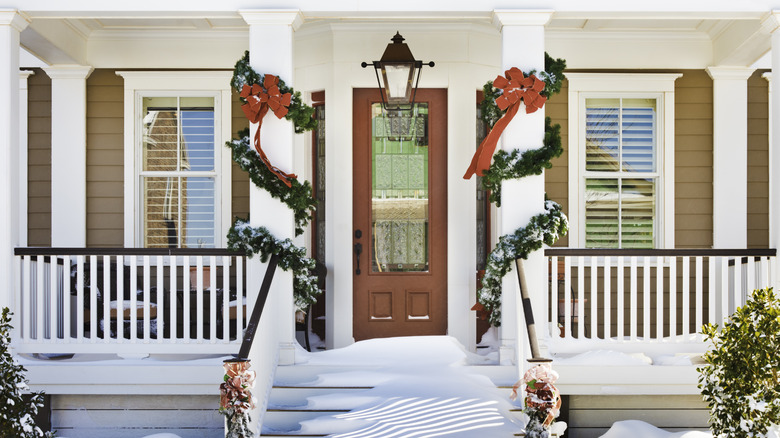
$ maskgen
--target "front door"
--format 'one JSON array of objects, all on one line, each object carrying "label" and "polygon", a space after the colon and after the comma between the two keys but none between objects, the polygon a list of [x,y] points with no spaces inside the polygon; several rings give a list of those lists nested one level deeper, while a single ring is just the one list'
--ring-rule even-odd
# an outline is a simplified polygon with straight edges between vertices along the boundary
[{"label": "front door", "polygon": [[354,94],[353,119],[353,163],[354,175],[353,198],[353,271],[354,285],[353,332],[356,340],[393,336],[442,335],[447,331],[447,268],[446,165],[447,149],[446,126],[447,95],[444,89],[418,90],[415,107],[411,112],[383,112],[378,89],[355,89]]}]

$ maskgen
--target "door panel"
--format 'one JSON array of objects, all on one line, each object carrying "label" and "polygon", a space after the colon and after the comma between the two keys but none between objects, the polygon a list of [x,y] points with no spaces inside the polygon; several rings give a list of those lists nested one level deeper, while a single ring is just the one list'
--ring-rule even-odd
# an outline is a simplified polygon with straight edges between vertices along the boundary
[{"label": "door panel", "polygon": [[353,261],[354,337],[358,340],[380,337],[445,334],[447,322],[446,197],[446,89],[418,90],[415,109],[404,114],[386,114],[381,108],[379,91],[375,89],[356,89],[354,93],[353,120],[353,167],[354,171],[353,204],[354,246]]}]

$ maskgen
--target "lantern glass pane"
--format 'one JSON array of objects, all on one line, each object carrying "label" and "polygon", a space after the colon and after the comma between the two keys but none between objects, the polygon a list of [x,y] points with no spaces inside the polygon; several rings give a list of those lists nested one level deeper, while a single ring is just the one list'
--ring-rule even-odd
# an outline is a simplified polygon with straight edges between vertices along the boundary
[{"label": "lantern glass pane", "polygon": [[405,64],[385,64],[382,71],[385,84],[385,88],[387,95],[388,103],[409,103],[411,96],[412,81],[414,69],[412,64]]}]

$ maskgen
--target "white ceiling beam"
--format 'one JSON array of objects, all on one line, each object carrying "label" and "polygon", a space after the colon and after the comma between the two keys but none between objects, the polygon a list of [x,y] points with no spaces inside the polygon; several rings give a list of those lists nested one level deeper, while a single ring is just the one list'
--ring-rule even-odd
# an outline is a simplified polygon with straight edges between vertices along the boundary
[{"label": "white ceiling beam", "polygon": [[756,19],[750,21],[736,21],[718,35],[713,41],[713,66],[751,66],[771,49],[770,35],[766,26]]},{"label": "white ceiling beam", "polygon": [[43,22],[33,20],[28,28],[23,31],[20,36],[20,44],[26,49],[43,61],[51,65],[58,64],[77,64],[82,65],[86,64],[87,52],[87,40],[85,35],[63,21],[55,20],[47,20]]}]

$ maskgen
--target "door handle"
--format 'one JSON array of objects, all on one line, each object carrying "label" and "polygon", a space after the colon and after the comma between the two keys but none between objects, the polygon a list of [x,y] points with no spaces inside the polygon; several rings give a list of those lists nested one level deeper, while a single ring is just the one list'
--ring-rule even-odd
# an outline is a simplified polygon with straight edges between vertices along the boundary
[{"label": "door handle", "polygon": [[[360,267],[360,256],[362,252],[362,244],[358,242],[354,246],[354,251],[356,255],[356,260],[357,264],[355,274],[359,276],[361,272]],[[360,239],[362,236],[362,231],[358,228],[354,233],[355,239]]]},{"label": "door handle", "polygon": [[357,266],[356,269],[355,274],[359,276],[361,272],[360,267],[360,256],[362,252],[362,244],[357,242],[354,246],[354,251],[356,255]]}]

